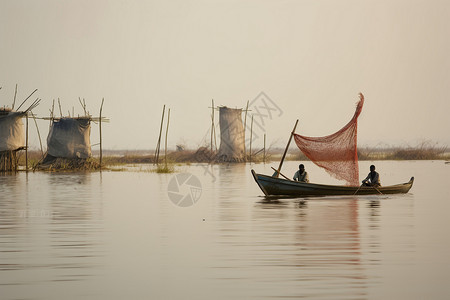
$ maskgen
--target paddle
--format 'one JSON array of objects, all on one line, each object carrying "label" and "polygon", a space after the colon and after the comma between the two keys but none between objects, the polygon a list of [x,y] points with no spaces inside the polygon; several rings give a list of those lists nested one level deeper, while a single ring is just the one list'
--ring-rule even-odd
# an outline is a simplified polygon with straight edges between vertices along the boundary
[{"label": "paddle", "polygon": [[356,191],[353,195],[357,195],[356,194],[360,189],[363,185],[362,183],[361,185]]},{"label": "paddle", "polygon": [[372,186],[376,191],[382,195],[384,194],[380,191],[379,192],[379,188],[378,190],[375,186]]},{"label": "paddle", "polygon": [[[378,189],[374,186],[369,186],[375,189],[379,194],[383,195],[383,193]],[[356,191],[353,195],[357,195],[356,194],[364,184],[364,182]]]},{"label": "paddle", "polygon": [[291,179],[287,177],[279,171],[276,169],[272,167],[271,166],[272,169],[281,175],[286,179],[290,181],[293,181]]}]

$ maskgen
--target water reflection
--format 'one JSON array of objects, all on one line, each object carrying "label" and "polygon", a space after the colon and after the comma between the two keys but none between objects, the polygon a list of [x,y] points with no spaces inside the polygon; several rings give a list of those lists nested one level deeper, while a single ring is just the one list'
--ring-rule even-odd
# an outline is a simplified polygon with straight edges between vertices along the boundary
[{"label": "water reflection", "polygon": [[[215,263],[212,267],[216,272],[216,279],[227,285],[232,292],[228,292],[227,296],[245,295],[246,291],[251,290],[254,297],[283,298],[293,298],[308,297],[315,298],[345,295],[345,299],[360,298],[367,293],[368,279],[362,259],[358,215],[359,206],[357,198],[341,197],[330,201],[326,198],[308,199],[280,199],[257,197],[253,203],[241,195],[242,191],[251,183],[238,176],[242,172],[227,166],[220,169],[219,182],[221,186],[219,193],[220,200],[219,204],[217,229],[220,234],[217,244],[221,250],[219,256],[214,258]],[[323,291],[323,286],[332,287],[332,296]],[[290,287],[284,289],[279,286]]]},{"label": "water reflection", "polygon": [[53,275],[51,281],[72,281],[83,280],[90,276],[94,276],[93,271],[99,264],[99,259],[104,253],[102,235],[103,231],[101,219],[102,214],[100,198],[97,191],[99,187],[93,187],[92,180],[93,175],[97,177],[99,173],[87,173],[68,174],[54,174],[48,177],[48,188],[54,192],[49,195],[49,204],[52,209],[52,225],[49,229],[48,234],[50,248],[53,253],[53,266],[56,270]]},{"label": "water reflection", "polygon": [[20,289],[20,286],[32,286],[36,284],[46,284],[50,286],[51,282],[81,281],[96,275],[99,263],[98,257],[103,256],[101,214],[98,205],[98,199],[93,192],[89,174],[20,173],[12,177],[0,177],[2,198],[0,202],[0,261],[5,263],[0,264],[0,277],[5,288],[6,295],[13,295],[25,298],[33,298],[33,289]]},{"label": "water reflection", "polygon": [[[343,199],[332,201],[322,200],[308,200],[300,199],[286,200],[290,205],[267,202],[260,202],[256,204],[254,214],[256,218],[264,221],[261,232],[274,231],[278,233],[258,248],[266,255],[261,257],[259,264],[282,269],[289,275],[289,280],[298,282],[301,286],[305,282],[309,283],[300,290],[279,294],[273,294],[272,297],[315,297],[319,295],[326,296],[323,292],[317,293],[325,286],[333,286],[334,295],[341,293],[349,299],[353,297],[357,298],[364,294],[368,284],[361,258],[360,237],[358,222],[358,202],[353,199]],[[267,206],[273,210],[279,208],[279,212],[266,213]],[[282,252],[282,259],[273,249],[277,249]],[[279,221],[290,219],[288,223]]]},{"label": "water reflection", "polygon": [[[138,172],[68,173],[64,174],[34,173],[0,177],[0,287],[2,299],[121,299],[125,298],[142,299],[278,299],[282,298],[345,299],[411,299],[390,294],[385,284],[405,286],[418,275],[425,288],[437,282],[419,274],[423,271],[447,279],[443,266],[448,265],[445,214],[448,209],[448,191],[421,187],[419,178],[412,194],[386,197],[375,195],[370,196],[273,199],[263,198],[250,173],[250,167],[243,165],[217,165],[212,170],[216,179],[205,173],[203,166],[191,166],[181,170],[198,176],[202,184],[202,197],[193,207],[179,208],[167,199],[167,185],[173,175]],[[439,179],[432,188],[445,185],[441,178],[445,171],[438,169]],[[418,169],[428,172],[427,165],[418,165]],[[418,284],[409,287],[418,289]]]}]

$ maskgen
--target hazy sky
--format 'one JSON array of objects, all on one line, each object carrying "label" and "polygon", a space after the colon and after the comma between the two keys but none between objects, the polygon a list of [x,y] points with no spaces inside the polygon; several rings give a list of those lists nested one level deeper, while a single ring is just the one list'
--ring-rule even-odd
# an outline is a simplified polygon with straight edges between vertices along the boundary
[{"label": "hazy sky", "polygon": [[[0,0],[0,87],[0,105],[11,105],[16,82],[19,86],[18,100],[22,100],[37,87],[36,97],[42,98],[41,104],[34,112],[40,116],[48,116],[53,99],[60,98],[65,112],[74,107],[77,114],[82,112],[78,97],[85,98],[91,113],[98,116],[101,99],[105,97],[104,114],[112,120],[103,127],[105,149],[147,149],[156,146],[163,103],[171,108],[169,146],[184,142],[193,147],[201,144],[209,129],[211,98],[218,105],[243,108],[248,100],[252,102],[250,114],[255,114],[255,134],[259,136],[266,130],[268,144],[276,140],[283,147],[296,120],[300,119],[297,133],[312,136],[330,135],[347,123],[353,115],[359,92],[365,94],[366,102],[359,120],[359,145],[415,145],[423,139],[450,145],[450,96],[450,1],[425,0],[327,1],[237,0],[181,1],[36,1]],[[48,131],[48,122],[38,121],[41,134],[46,138]],[[261,92],[265,92],[267,107],[275,109],[268,115],[261,97],[255,99]],[[98,127],[94,124],[92,130],[92,144],[98,143]],[[39,146],[36,133],[32,129],[30,141],[33,147]],[[262,137],[254,142],[262,146]]]}]

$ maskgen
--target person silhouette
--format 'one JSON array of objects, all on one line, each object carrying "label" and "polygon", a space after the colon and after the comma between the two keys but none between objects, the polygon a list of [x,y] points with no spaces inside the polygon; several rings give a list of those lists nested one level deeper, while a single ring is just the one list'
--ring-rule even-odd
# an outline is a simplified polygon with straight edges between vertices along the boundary
[{"label": "person silhouette", "polygon": [[309,183],[309,177],[307,172],[306,172],[303,164],[300,164],[299,166],[299,170],[295,173],[293,178],[295,182],[296,181],[302,182],[306,183]]},{"label": "person silhouette", "polygon": [[372,186],[377,187],[381,186],[380,181],[379,173],[375,171],[375,166],[373,165],[370,166],[370,171],[368,175],[362,182],[363,185],[366,186]]}]

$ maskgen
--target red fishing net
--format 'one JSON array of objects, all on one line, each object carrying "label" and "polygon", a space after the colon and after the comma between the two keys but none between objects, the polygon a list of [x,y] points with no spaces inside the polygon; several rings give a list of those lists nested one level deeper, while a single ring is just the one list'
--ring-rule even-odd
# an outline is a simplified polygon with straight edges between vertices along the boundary
[{"label": "red fishing net", "polygon": [[357,104],[356,110],[353,117],[348,124],[334,134],[322,137],[310,137],[294,134],[295,141],[300,150],[313,162],[320,167],[324,168],[330,175],[340,180],[345,180],[349,186],[359,186],[359,174],[357,150],[357,121],[362,109],[364,101],[364,96],[360,93],[360,100]]}]

